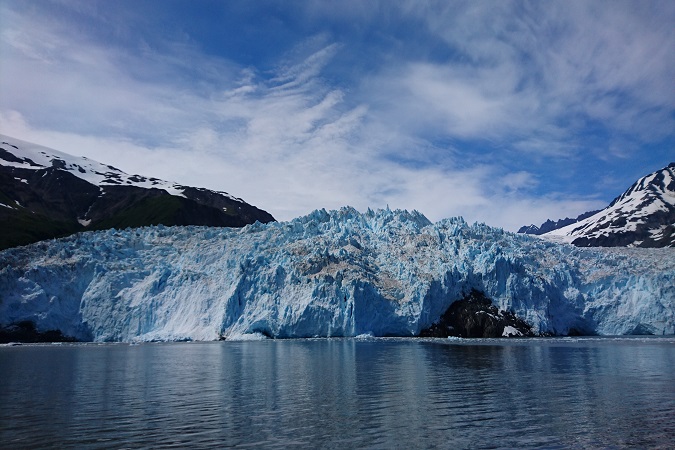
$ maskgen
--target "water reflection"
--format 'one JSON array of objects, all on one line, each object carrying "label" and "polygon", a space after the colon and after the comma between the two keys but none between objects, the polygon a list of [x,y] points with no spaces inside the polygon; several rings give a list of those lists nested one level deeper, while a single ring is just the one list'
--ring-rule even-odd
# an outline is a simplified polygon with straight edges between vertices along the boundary
[{"label": "water reflection", "polygon": [[441,340],[385,340],[365,341],[340,339],[189,344],[28,346],[19,348],[0,348],[0,369],[4,379],[0,394],[0,447],[79,448],[232,447],[383,448],[548,447],[667,446],[675,441],[675,383],[672,373],[675,363],[675,345],[626,342],[610,344],[589,341],[573,345],[544,343],[467,345]]},{"label": "water reflection", "polygon": [[[460,431],[467,436],[467,446],[492,445],[509,447],[552,446],[575,447],[579,446],[604,447],[616,445],[657,445],[675,441],[675,434],[662,432],[675,424],[675,379],[666,375],[673,370],[673,349],[668,347],[623,345],[618,346],[492,345],[431,345],[425,345],[427,365],[431,367],[434,389],[440,394],[447,391],[448,371],[454,387],[463,386],[463,414],[474,420],[485,420],[471,437],[472,428],[462,426]],[[456,424],[465,425],[461,420]]]}]

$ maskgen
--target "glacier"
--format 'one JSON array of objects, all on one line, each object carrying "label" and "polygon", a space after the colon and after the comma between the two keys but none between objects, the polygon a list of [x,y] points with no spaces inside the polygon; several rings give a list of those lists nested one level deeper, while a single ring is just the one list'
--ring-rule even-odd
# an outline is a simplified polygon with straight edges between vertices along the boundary
[{"label": "glacier", "polygon": [[380,210],[361,213],[349,206],[336,211],[319,210],[288,222],[249,225],[240,229],[204,227],[156,227],[85,232],[62,239],[45,241],[0,252],[0,326],[4,327],[23,321],[32,321],[39,330],[56,330],[83,341],[114,342],[358,336],[415,336],[439,319],[449,306],[474,289],[485,293],[499,309],[510,311],[533,326],[535,332],[563,335],[573,332],[604,335],[619,335],[635,333],[675,334],[675,248],[580,248],[527,235],[514,234],[482,224],[469,224],[459,217],[432,223],[420,212]]}]

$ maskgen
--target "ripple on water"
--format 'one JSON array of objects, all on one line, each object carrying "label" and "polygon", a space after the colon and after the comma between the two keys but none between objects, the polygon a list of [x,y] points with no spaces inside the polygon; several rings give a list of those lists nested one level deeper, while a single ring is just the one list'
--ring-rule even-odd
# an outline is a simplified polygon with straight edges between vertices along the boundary
[{"label": "ripple on water", "polygon": [[675,424],[675,340],[654,338],[497,340],[385,339],[381,338],[281,341],[254,341],[184,344],[24,346],[0,348],[3,385],[0,394],[0,443],[9,448],[212,448],[233,447],[272,448],[401,448],[436,447],[471,448],[673,447]]}]

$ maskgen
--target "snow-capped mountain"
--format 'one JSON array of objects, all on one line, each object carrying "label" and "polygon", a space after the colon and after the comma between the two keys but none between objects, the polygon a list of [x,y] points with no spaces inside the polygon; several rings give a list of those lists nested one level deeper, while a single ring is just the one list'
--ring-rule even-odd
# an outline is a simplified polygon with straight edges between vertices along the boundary
[{"label": "snow-capped mountain", "polygon": [[480,314],[502,315],[483,303],[489,298],[494,306],[529,324],[534,333],[619,335],[632,333],[675,334],[675,250],[670,248],[582,248],[550,242],[537,237],[509,233],[480,224],[468,225],[459,217],[432,224],[418,212],[380,210],[360,213],[350,207],[335,211],[320,210],[289,222],[250,225],[240,229],[199,227],[153,227],[85,233],[0,252],[0,328],[31,321],[39,331],[56,330],[78,339],[99,341],[206,340],[260,337],[354,336],[365,334],[380,336],[414,336],[428,329],[430,334],[452,322],[440,322],[455,302],[472,296]]},{"label": "snow-capped mountain", "polygon": [[528,226],[524,226],[519,229],[517,233],[536,235],[541,235],[560,228],[576,223],[593,215],[599,212],[601,210],[595,210],[593,211],[585,212],[575,218],[570,218],[560,219],[556,221],[548,220],[539,226],[532,224]]},{"label": "snow-capped mountain", "polygon": [[265,223],[274,220],[270,214],[226,193],[191,187],[139,175],[129,175],[115,167],[2,135],[0,137],[0,249],[25,244],[43,239],[67,235],[79,231],[117,227],[134,227],[154,224],[177,225],[243,226],[258,221]]},{"label": "snow-capped mountain", "polygon": [[581,247],[593,246],[670,247],[675,246],[675,162],[666,167],[640,179],[621,195],[612,201],[608,207],[580,221],[541,235],[546,238],[568,242]]}]

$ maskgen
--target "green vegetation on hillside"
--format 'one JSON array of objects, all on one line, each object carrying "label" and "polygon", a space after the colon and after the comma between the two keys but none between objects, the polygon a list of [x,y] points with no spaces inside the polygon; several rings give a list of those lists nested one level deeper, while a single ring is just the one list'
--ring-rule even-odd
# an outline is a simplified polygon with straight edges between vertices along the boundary
[{"label": "green vegetation on hillside", "polygon": [[182,205],[180,197],[165,195],[163,196],[149,198],[142,200],[114,216],[103,220],[92,225],[89,229],[93,229],[97,230],[114,228],[123,229],[129,227],[138,227],[162,224],[168,226],[177,225],[176,216]]},{"label": "green vegetation on hillside", "polygon": [[0,250],[28,244],[42,240],[67,236],[83,229],[79,224],[52,220],[44,216],[35,214],[25,211],[18,211],[18,213],[12,217],[12,221],[0,220]]}]

